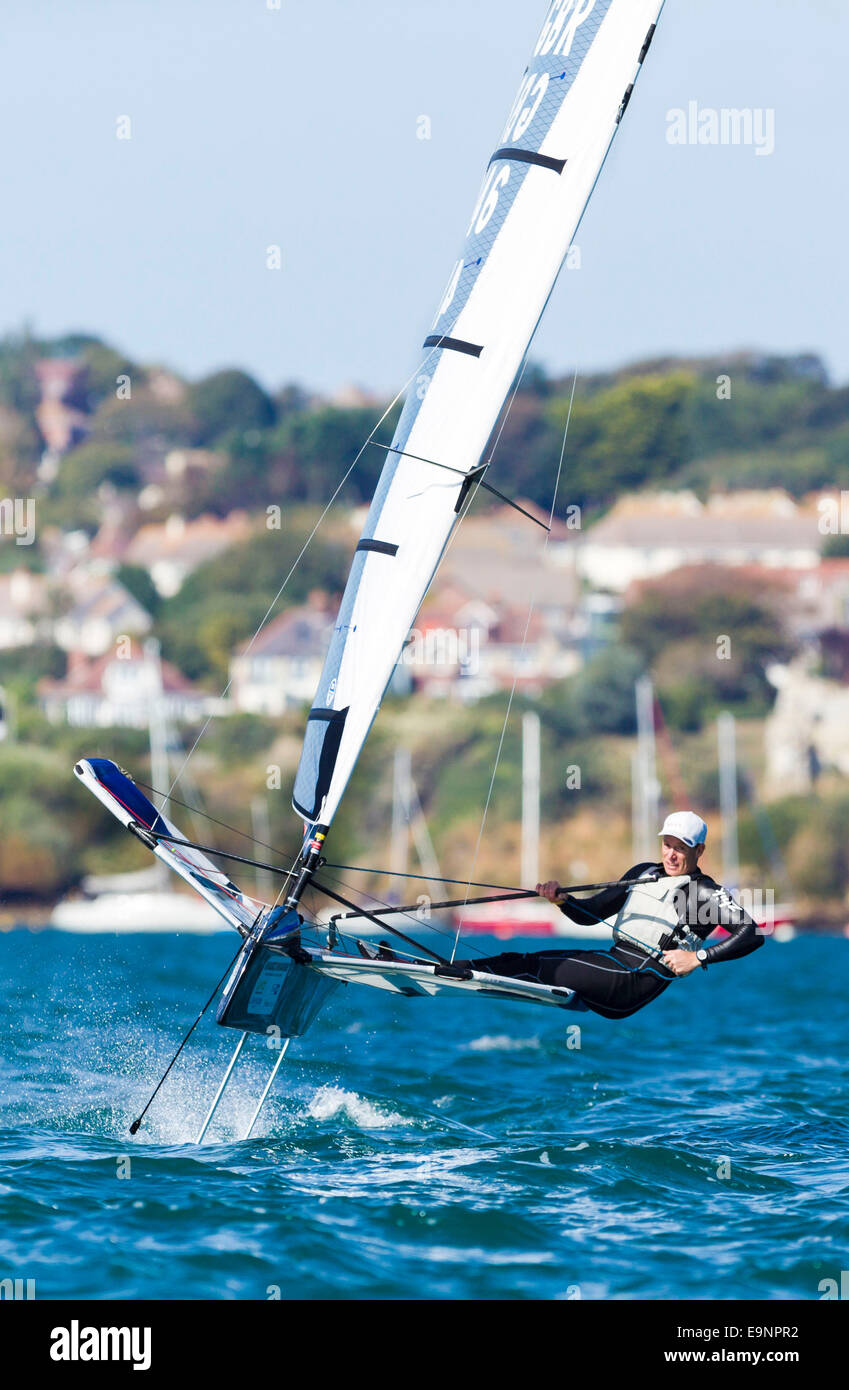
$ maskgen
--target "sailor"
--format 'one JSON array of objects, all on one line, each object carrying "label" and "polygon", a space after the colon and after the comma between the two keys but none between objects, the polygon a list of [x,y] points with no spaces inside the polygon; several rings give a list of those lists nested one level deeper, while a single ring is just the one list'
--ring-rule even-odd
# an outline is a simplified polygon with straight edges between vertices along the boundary
[{"label": "sailor", "polygon": [[[466,968],[563,987],[574,991],[587,1008],[609,1019],[629,1016],[659,996],[672,981],[709,965],[741,958],[764,944],[761,929],[728,892],[699,868],[708,832],[704,820],[690,811],[669,814],[660,832],[662,857],[658,863],[638,863],[628,870],[621,883],[584,900],[574,899],[554,880],[536,885],[539,895],[558,905],[571,922],[586,925],[612,918],[614,944],[610,951],[553,951],[510,953],[462,963]],[[703,944],[718,926],[728,934],[710,947]]]}]

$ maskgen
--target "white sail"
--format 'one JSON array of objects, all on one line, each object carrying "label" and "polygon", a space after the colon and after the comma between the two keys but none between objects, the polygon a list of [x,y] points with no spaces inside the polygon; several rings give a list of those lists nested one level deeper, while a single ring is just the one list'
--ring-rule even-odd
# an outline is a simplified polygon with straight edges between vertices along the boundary
[{"label": "white sail", "polygon": [[307,729],[293,796],[294,807],[311,826],[329,826],[468,491],[467,475],[475,471],[561,268],[648,49],[664,0],[554,0],[487,172],[463,245],[424,348],[428,354],[409,394],[359,542]]}]

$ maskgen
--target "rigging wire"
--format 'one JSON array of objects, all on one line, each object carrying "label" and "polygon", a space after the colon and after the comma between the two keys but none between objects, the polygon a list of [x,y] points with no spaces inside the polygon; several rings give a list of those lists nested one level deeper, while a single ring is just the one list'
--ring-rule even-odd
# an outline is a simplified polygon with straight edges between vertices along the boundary
[{"label": "rigging wire", "polygon": [[[351,871],[466,887],[496,888],[506,901],[535,896],[529,891],[510,885],[454,879],[435,875],[414,874],[406,871],[395,871],[369,866],[353,866],[324,861],[320,866],[322,876],[343,887],[350,893],[369,899],[369,904],[409,917],[414,909],[397,905],[353,884],[328,870]],[[294,870],[233,854],[212,846],[201,845],[193,841],[158,832],[152,832],[159,840],[177,847],[188,848],[263,869],[286,878],[294,877]],[[276,853],[283,853],[248,833],[215,818],[197,808],[173,798],[176,803],[229,831]],[[626,878],[578,885],[562,885],[562,892],[571,895],[580,892],[597,891],[630,883]],[[140,780],[137,784],[157,795],[162,794]],[[501,901],[501,897],[479,901]],[[337,925],[337,934],[343,935]],[[435,932],[441,929],[432,927]]]},{"label": "rigging wire", "polygon": [[[291,856],[289,851],[276,848],[259,839],[258,837],[228,823],[219,820],[207,812],[191,805],[173,796],[167,798],[192,813],[224,829],[268,850],[272,853],[281,855],[285,860]],[[133,778],[134,783],[157,796],[165,797],[165,793],[145,783],[140,778]],[[261,865],[276,872],[281,871],[278,867],[271,865]]]},{"label": "rigging wire", "polygon": [[[388,921],[380,921],[372,916],[368,909],[361,909],[362,915],[376,924],[379,928],[399,937],[421,952],[435,960],[442,965],[450,964],[445,958],[426,946],[403,933],[395,924]],[[356,909],[357,904],[314,879],[315,886],[318,890],[346,907]]]},{"label": "rigging wire", "polygon": [[[365,440],[334,491],[288,572],[245,649],[248,653],[252,648],[326,516],[374,436],[411,383],[421,372],[438,349],[435,345],[399,390]],[[231,826],[173,796],[173,792],[205,734],[214,716],[210,713],[205,720],[193,743],[176,772],[166,794],[142,782],[137,784],[163,798],[162,808],[171,800],[188,810],[285,858],[290,857],[284,852],[266,844],[255,836]],[[491,463],[522,381],[528,360],[526,353],[507,405],[503,411],[497,434],[487,461],[487,468]],[[481,484],[481,478],[473,480],[466,503],[438,564],[439,569],[465,518]],[[220,695],[220,699],[225,698],[232,684],[232,675]],[[300,850],[293,858],[289,876],[293,873],[300,856]],[[275,899],[275,907],[283,891],[282,886]]]},{"label": "rigging wire", "polygon": [[[300,852],[296,854],[289,869],[224,851],[215,846],[201,845],[196,842],[153,831],[159,841],[181,848],[188,848],[265,870],[280,876],[287,880],[295,876]],[[364,889],[354,886],[337,874],[323,872],[327,869],[349,869],[364,872],[393,874],[393,872],[354,866],[323,864],[321,868],[323,876],[347,891],[367,900],[368,906],[363,909],[364,913],[373,905],[392,911],[421,925],[421,918],[409,910],[395,905]],[[256,837],[198,810],[197,814],[234,833],[275,853],[283,854]],[[450,938],[453,933],[428,921],[428,928],[438,934]],[[474,886],[494,887],[510,896],[523,890],[509,889],[502,885],[481,884]],[[466,886],[466,881],[436,878],[429,881]],[[354,941],[336,925],[336,933],[342,940]],[[164,795],[148,784],[141,782],[137,784],[157,795]],[[427,879],[425,875],[394,874],[394,876]],[[282,887],[273,904],[268,907],[269,912],[278,904],[282,891]],[[177,803],[192,812],[196,809],[174,798]],[[313,906],[312,915],[317,916],[316,910]],[[391,928],[387,925],[386,930],[391,932]]]},{"label": "rigging wire", "polygon": [[294,876],[295,870],[288,870],[243,856],[224,851],[214,846],[203,845],[165,833],[151,830],[149,834],[155,837],[157,841],[180,848],[190,848],[205,854],[211,854],[255,868],[263,869],[269,872],[282,876],[287,879]]},{"label": "rigging wire", "polygon": [[[452,879],[439,876],[419,874],[360,866],[342,865],[326,861],[322,869],[331,868],[378,874],[446,884],[497,889],[510,896],[528,891],[515,886],[474,881]],[[617,879],[577,885],[562,885],[562,891],[569,894],[585,891],[594,891],[609,887],[618,886],[631,880]]]},{"label": "rigging wire", "polygon": [[[501,755],[518,680],[518,668],[514,677],[508,701],[499,742],[472,862],[472,874],[477,861]],[[544,558],[547,549],[556,506],[577,382],[578,372],[576,367],[574,375],[554,489],[549,519],[549,528],[542,546],[541,563]],[[536,594],[533,595],[529,608],[520,653],[525,651],[531,620],[536,604]],[[458,919],[454,946],[451,958],[453,963],[459,940],[462,921],[462,915]],[[527,350],[519,379],[520,383],[527,363]],[[496,440],[496,446],[507,419],[506,415]],[[515,396],[515,390],[510,402],[511,407]]]},{"label": "rigging wire", "polygon": [[367,866],[354,866],[334,863],[327,861],[323,868],[331,868],[352,871],[371,873],[376,875],[398,877],[416,880],[461,886],[468,886],[497,889],[509,894],[525,891],[518,887],[484,882],[472,882],[470,886],[466,879],[459,880],[436,875],[415,874],[405,871],[394,871],[381,868],[374,868]]},{"label": "rigging wire", "polygon": [[[411,375],[390,403],[365,440],[334,491],[271,602],[245,650],[250,651],[277,604],[283,592],[333,504],[362,455],[389,414],[415,377],[418,376],[431,357],[438,350],[435,346]],[[214,823],[239,835],[281,857],[288,858],[288,854],[260,840],[256,837],[218,820],[207,812],[199,811],[173,796],[173,791],[212,721],[213,715],[208,715],[203,725],[173,778],[168,792],[165,796],[163,805],[172,799],[178,804]],[[491,464],[522,382],[529,357],[526,352],[507,405],[502,414],[497,433],[487,460],[487,467]],[[495,774],[500,756],[516,683],[515,677],[513,686],[494,768],[493,775],[481,824],[474,860],[476,862],[493,786]],[[440,568],[473,502],[481,482],[479,478],[474,480],[464,507],[436,569]],[[549,528],[553,520],[557,492],[562,464],[577,376],[576,370],[572,391],[555,491],[549,522]],[[294,874],[300,855],[300,850],[293,856],[291,868],[284,876],[284,883]],[[453,882],[467,888],[466,901],[468,901],[468,891],[472,884],[471,880],[465,882],[458,880],[438,880],[444,883]],[[524,650],[533,607],[532,603],[529,613],[522,645]],[[451,956],[452,962],[456,954],[460,929],[459,923]],[[282,884],[270,909],[277,906],[284,890]],[[232,676],[227,682],[221,694],[222,699],[226,696],[232,683]],[[138,784],[162,797],[163,793],[141,782]],[[373,901],[387,907],[391,906],[372,894]],[[279,873],[284,873],[278,866],[262,865]],[[440,929],[430,927],[441,934],[450,935]],[[349,885],[340,880],[345,887],[351,889]],[[239,858],[227,854],[222,857]],[[502,887],[499,885],[479,885],[484,886]],[[545,545],[549,538],[547,532]],[[256,868],[260,866],[254,861]],[[363,896],[362,890],[357,890]]]},{"label": "rigging wire", "polygon": [[[392,410],[438,349],[434,347],[398,391],[368,435],[331,496],[283,581],[250,640],[243,650],[243,655],[250,652],[269,619],[286,587],[336,499],[373,438]],[[209,714],[172,780],[171,791],[177,784],[205,734],[214,716]],[[233,679],[231,675],[218,699],[224,699],[229,692]]]},{"label": "rigging wire", "polygon": [[[438,926],[429,920],[425,924],[413,913],[402,908],[397,908],[374,894],[352,885],[337,875],[327,873],[327,865],[320,868],[322,877],[327,879],[354,895],[367,898],[370,905],[374,904],[382,908],[390,909],[419,927],[424,928],[448,939],[453,938],[453,931]],[[391,927],[387,925],[385,930],[389,931]],[[363,908],[364,913],[369,909]],[[320,885],[317,886],[321,892]]]},{"label": "rigging wire", "polygon": [[238,949],[184,1037],[139,1115],[131,1124],[129,1132],[134,1135],[138,1130],[147,1112],[178,1059],[193,1033],[235,965],[243,948],[241,941]]}]

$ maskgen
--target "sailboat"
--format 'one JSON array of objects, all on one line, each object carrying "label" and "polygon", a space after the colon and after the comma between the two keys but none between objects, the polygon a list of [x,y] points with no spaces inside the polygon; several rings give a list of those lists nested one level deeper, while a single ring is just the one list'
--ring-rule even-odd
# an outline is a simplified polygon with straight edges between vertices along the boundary
[{"label": "sailboat", "polygon": [[[403,996],[489,997],[567,1009],[584,1007],[571,990],[475,971],[456,959],[457,937],[448,955],[436,952],[385,919],[397,906],[365,912],[408,951],[346,940],[342,913],[320,929],[302,911],[306,891],[314,888],[343,907],[358,907],[335,888],[327,852],[337,810],[414,621],[455,528],[482,487],[510,501],[486,479],[494,451],[486,452],[503,410],[511,405],[533,336],[627,107],[656,31],[664,0],[553,0],[500,137],[488,162],[460,256],[451,270],[391,444],[379,446],[387,455],[353,561],[306,731],[291,800],[304,825],[303,845],[290,869],[277,869],[284,886],[272,907],[247,897],[213,859],[244,860],[244,856],[209,851],[186,837],[112,761],[92,757],[76,764],[76,777],[152,852],[192,886],[243,938],[217,1006],[217,1022],[240,1033],[239,1041],[197,1139],[202,1140],[248,1036],[282,1039],[279,1056],[249,1126],[249,1134],[292,1037],[302,1036],[339,983],[372,986]],[[520,890],[507,897],[534,897],[534,890]]]}]

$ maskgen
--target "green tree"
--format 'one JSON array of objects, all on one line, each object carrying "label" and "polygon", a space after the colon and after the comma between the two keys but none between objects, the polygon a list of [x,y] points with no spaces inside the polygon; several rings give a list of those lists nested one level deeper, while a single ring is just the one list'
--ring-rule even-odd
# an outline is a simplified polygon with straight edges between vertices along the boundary
[{"label": "green tree", "polygon": [[62,462],[56,482],[55,493],[58,497],[88,499],[105,482],[111,483],[115,488],[136,489],[141,482],[133,451],[128,445],[103,441],[94,441],[82,444],[66,455]]},{"label": "green tree", "polygon": [[646,669],[641,654],[629,647],[617,644],[604,649],[593,657],[579,673],[549,687],[541,696],[538,706],[543,721],[562,738],[592,737],[601,734],[632,734],[636,721],[635,681]]},{"label": "green tree", "polygon": [[21,412],[0,402],[0,485],[6,494],[18,495],[33,488],[35,480],[35,467],[41,454],[41,442],[37,431],[28,418]]},{"label": "green tree", "polygon": [[350,562],[350,551],[315,537],[299,560],[306,533],[295,527],[289,530],[259,532],[249,540],[230,549],[193,572],[176,595],[163,603],[157,625],[164,653],[191,678],[209,678],[223,684],[234,648],[250,639],[269,608],[286,576],[293,571],[270,618],[277,616],[287,605],[303,602],[314,588],[334,593],[342,589]]},{"label": "green tree", "polygon": [[41,346],[25,328],[21,333],[9,333],[0,340],[0,403],[23,415],[29,422],[34,423],[34,412],[40,396],[40,390],[34,366],[41,352]]},{"label": "green tree", "polygon": [[844,558],[849,556],[849,534],[834,534],[828,536],[823,545],[821,553],[824,558]]},{"label": "green tree", "polygon": [[692,567],[643,585],[639,596],[624,612],[621,623],[622,638],[643,654],[653,670],[662,705],[669,708],[673,722],[684,728],[697,727],[697,686],[702,691],[702,718],[711,712],[717,702],[753,702],[762,709],[769,708],[774,694],[764,672],[771,662],[787,659],[792,649],[780,619],[783,590],[778,586],[749,578],[743,587],[734,571],[718,567]]},{"label": "green tree", "polygon": [[155,617],[161,605],[161,598],[148,571],[141,567],[122,563],[118,568],[116,575],[117,579],[151,616]]},{"label": "green tree", "polygon": [[0,745],[0,784],[4,787],[3,810],[3,833],[0,837],[0,882],[7,897],[54,897],[79,877],[81,850],[103,830],[103,817],[70,776],[67,757],[57,752],[32,745]]},{"label": "green tree", "polygon": [[206,444],[213,443],[233,430],[244,431],[266,429],[274,423],[274,402],[250,375],[238,369],[225,369],[212,374],[190,387],[188,395],[188,404],[197,422],[199,442]]},{"label": "green tree", "polygon": [[[324,404],[316,409],[293,413],[284,418],[269,440],[271,476],[277,488],[296,499],[317,502],[327,500],[358,455],[357,465],[350,478],[346,495],[365,501],[371,498],[386,457],[385,451],[371,444],[363,450],[363,444],[375,427],[380,412],[374,407],[341,408]],[[388,441],[400,413],[397,406],[384,423],[380,438]]]},{"label": "green tree", "polygon": [[137,450],[151,442],[161,453],[169,448],[190,447],[198,442],[199,427],[187,402],[162,401],[143,385],[133,379],[131,383],[132,396],[128,399],[119,398],[113,393],[104,397],[92,419],[92,442],[122,443]]},{"label": "green tree", "polygon": [[115,395],[117,376],[130,374],[134,386],[142,386],[144,379],[143,370],[125,354],[92,335],[76,333],[66,335],[52,343],[52,350],[58,354],[80,358],[86,368],[83,386],[85,396],[81,404],[92,410],[100,401]]}]

